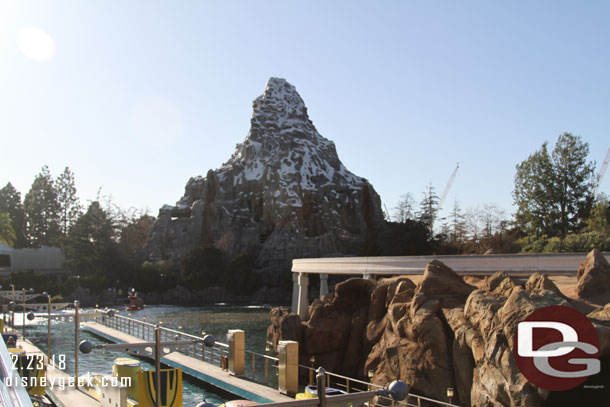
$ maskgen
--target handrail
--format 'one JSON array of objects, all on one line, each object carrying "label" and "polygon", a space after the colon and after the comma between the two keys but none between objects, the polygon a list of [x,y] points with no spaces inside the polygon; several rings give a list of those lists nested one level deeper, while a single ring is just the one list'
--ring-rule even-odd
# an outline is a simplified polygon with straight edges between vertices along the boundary
[{"label": "handrail", "polygon": [[[279,358],[249,350],[245,350],[245,353],[250,356],[246,359],[246,363],[250,363],[250,369],[253,381],[269,385],[268,362],[270,361],[279,363]],[[115,317],[105,317],[102,322],[108,326],[111,325],[117,329],[133,336],[146,337],[144,331],[134,327],[139,325],[154,328],[155,324],[121,315],[115,314]],[[369,391],[383,389],[381,385],[364,381],[339,374],[330,372],[325,372],[328,376],[329,386],[331,377],[336,380],[336,385],[346,388],[346,392],[350,394]],[[379,399],[389,400],[393,406],[399,407],[401,406],[420,407],[423,401],[440,406],[449,407],[459,407],[459,406],[412,393],[410,393],[405,401],[399,402],[394,402],[389,398],[382,396],[378,396]],[[208,361],[220,364],[221,360],[220,356],[226,355],[229,345],[221,342],[217,342],[214,344],[219,346],[219,358],[214,358],[214,348],[208,348],[202,347],[199,353],[195,346],[194,351],[187,351],[186,355],[191,354],[207,362]],[[190,334],[173,329],[161,326],[162,333],[166,338],[170,335],[175,335],[200,340],[204,339],[202,337]],[[265,380],[262,382],[256,378],[255,370],[258,365],[255,361],[256,357],[263,358],[265,369]],[[298,367],[315,372],[317,370],[310,366],[299,364]],[[390,404],[385,405],[378,402],[374,407],[386,407]],[[408,403],[411,398],[415,400],[416,404]],[[272,363],[272,368],[277,369],[276,363]],[[98,317],[96,321],[101,322],[103,317]],[[338,382],[340,381],[345,381],[345,385]],[[209,356],[206,358],[206,350]]]},{"label": "handrail", "polygon": [[[377,384],[360,380],[339,374],[327,371],[325,374],[329,376],[328,381],[328,385],[330,388],[330,377],[332,377],[346,381],[346,384],[335,383],[336,386],[345,387],[349,394],[350,390],[357,392],[366,391],[350,386],[350,383],[356,383],[366,387],[368,390],[377,389],[383,389],[384,386]],[[454,404],[448,403],[412,393],[409,393],[408,398],[414,398],[418,404],[409,404],[408,401],[400,402],[392,402],[398,406],[402,404],[409,406],[413,406],[417,407],[421,405],[421,401],[425,401],[433,403],[436,405],[448,407],[460,407]],[[316,369],[306,365],[298,364],[299,368],[302,368],[316,372]],[[376,402],[375,406],[382,407],[388,407]],[[378,397],[392,401],[390,398],[383,396]]]}]

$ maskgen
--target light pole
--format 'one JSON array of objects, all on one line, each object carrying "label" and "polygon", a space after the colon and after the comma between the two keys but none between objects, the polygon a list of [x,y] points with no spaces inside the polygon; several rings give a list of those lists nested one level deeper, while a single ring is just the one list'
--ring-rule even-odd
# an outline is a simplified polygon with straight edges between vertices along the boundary
[{"label": "light pole", "polygon": [[161,369],[160,365],[161,353],[161,331],[160,324],[155,325],[155,376],[156,398],[155,402],[156,406],[160,406],[160,401]]},{"label": "light pole", "polygon": [[11,326],[13,330],[14,328],[14,315],[15,297],[15,286],[14,284],[10,284],[11,289],[12,293],[12,302],[13,306],[11,310]]},{"label": "light pole", "polygon": [[79,363],[78,358],[79,354],[78,350],[79,344],[79,311],[80,301],[75,299],[74,303],[75,315],[74,314],[75,330],[75,388],[78,389],[78,377],[79,370],[78,372]]},{"label": "light pole", "polygon": [[454,389],[452,388],[447,388],[447,392],[446,393],[449,400],[449,404],[453,403],[452,402],[452,399],[454,395]]},{"label": "light pole", "polygon": [[[26,289],[22,287],[22,291],[23,299],[22,297],[23,303],[22,301],[23,311],[23,338],[25,341],[26,335]],[[28,292],[34,292],[33,288],[29,288]]]},{"label": "light pole", "polygon": [[48,325],[47,344],[47,360],[50,361],[50,357],[51,337],[51,295],[45,292],[42,294],[47,296]]}]

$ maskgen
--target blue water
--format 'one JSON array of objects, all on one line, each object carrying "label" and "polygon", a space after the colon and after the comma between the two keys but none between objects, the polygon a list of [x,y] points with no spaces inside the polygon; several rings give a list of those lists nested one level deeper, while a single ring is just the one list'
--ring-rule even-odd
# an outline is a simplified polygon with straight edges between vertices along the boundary
[{"label": "blue water", "polygon": [[[265,354],[266,330],[269,324],[269,307],[260,306],[215,305],[204,307],[159,306],[146,307],[140,311],[129,313],[121,310],[121,315],[141,320],[152,323],[162,322],[162,326],[199,336],[203,331],[214,336],[218,341],[226,343],[226,334],[228,329],[243,329],[246,333],[246,349]],[[65,373],[74,374],[74,357],[75,339],[73,322],[52,321],[52,336],[51,349],[57,361],[60,355],[65,355],[66,364]],[[236,398],[196,380],[192,380],[184,376],[183,397],[185,406],[193,406],[202,401],[217,403]],[[79,376],[91,372],[110,373],[115,358],[126,356],[126,354],[102,350],[95,350],[91,354],[79,354]],[[26,325],[27,337],[45,353],[47,348],[47,320],[42,318],[37,318]],[[94,343],[102,343],[101,339],[81,329],[79,333],[80,340],[88,340]],[[21,313],[15,313],[16,326],[21,333],[22,320]],[[147,369],[154,369],[153,365],[142,360],[142,368]]]}]

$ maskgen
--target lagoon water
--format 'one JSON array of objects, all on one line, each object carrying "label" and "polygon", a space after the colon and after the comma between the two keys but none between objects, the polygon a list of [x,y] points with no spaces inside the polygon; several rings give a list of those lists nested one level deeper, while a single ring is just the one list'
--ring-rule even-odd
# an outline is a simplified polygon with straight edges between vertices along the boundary
[{"label": "lagoon water", "polygon": [[[264,354],[266,342],[266,330],[269,324],[269,313],[270,307],[254,305],[232,305],[218,304],[213,306],[202,307],[156,306],[145,307],[143,310],[131,313],[131,318],[142,320],[145,316],[147,322],[154,323],[161,321],[163,327],[180,330],[187,333],[198,335],[203,331],[214,336],[220,342],[226,343],[226,334],[228,329],[243,329],[246,333],[246,349]],[[66,373],[74,375],[74,322],[52,321],[52,354],[65,355],[66,363]],[[204,400],[217,404],[236,397],[221,392],[196,380],[190,379],[183,375],[184,407],[191,407]],[[110,373],[114,359],[126,355],[122,353],[100,350],[94,350],[91,354],[79,354],[79,376],[91,372]],[[27,337],[35,343],[42,351],[46,352],[47,344],[47,319],[37,318],[26,325]],[[81,340],[88,340],[94,343],[102,343],[102,340],[82,329],[79,334]],[[15,312],[16,327],[21,331],[21,313]],[[155,369],[152,364],[141,360],[143,369]],[[127,311],[121,311],[120,315],[128,315]]]}]

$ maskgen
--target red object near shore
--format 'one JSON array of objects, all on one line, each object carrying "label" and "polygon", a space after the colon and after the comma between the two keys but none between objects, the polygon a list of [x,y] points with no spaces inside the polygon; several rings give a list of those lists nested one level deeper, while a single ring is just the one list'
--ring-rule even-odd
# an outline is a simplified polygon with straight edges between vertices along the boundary
[{"label": "red object near shore", "polygon": [[128,297],[129,301],[129,306],[125,309],[128,311],[136,311],[141,310],[144,308],[144,304],[142,299],[138,297],[136,292],[134,290],[129,293]]}]

